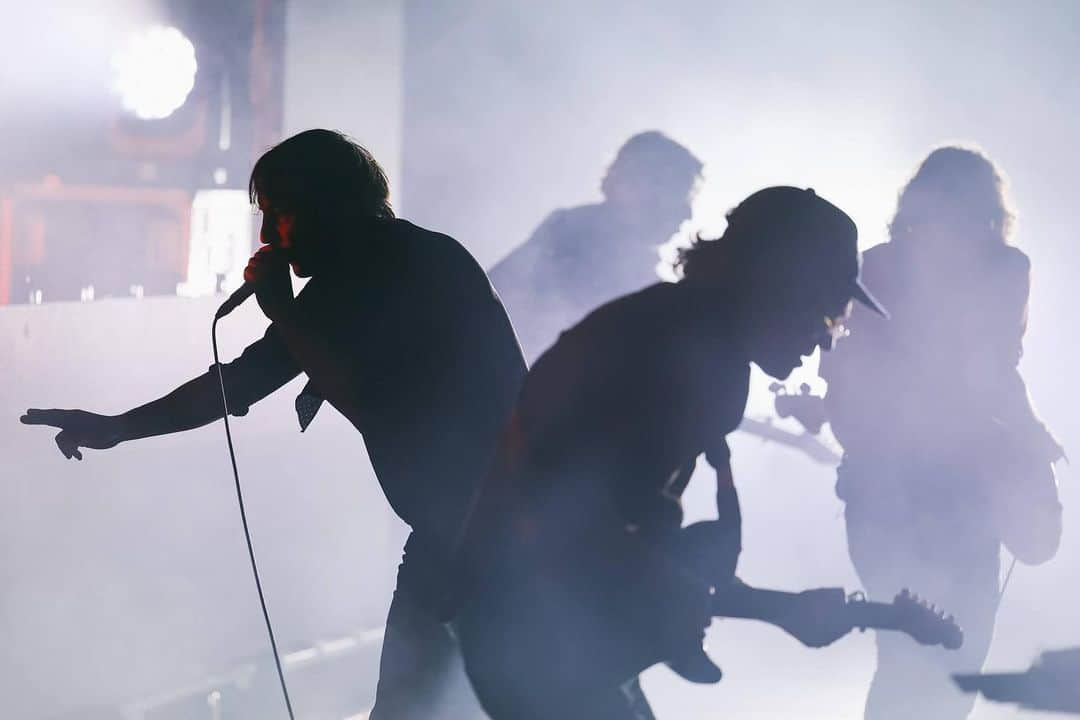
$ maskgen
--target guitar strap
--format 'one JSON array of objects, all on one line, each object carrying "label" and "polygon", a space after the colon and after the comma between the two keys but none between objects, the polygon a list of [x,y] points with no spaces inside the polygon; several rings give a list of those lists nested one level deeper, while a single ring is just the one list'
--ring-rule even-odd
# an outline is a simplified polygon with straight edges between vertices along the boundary
[{"label": "guitar strap", "polygon": [[1012,555],[1012,558],[1001,585],[999,592],[999,596],[998,600],[999,606],[1004,597],[1005,593],[1007,589],[1017,563],[1016,557]]}]

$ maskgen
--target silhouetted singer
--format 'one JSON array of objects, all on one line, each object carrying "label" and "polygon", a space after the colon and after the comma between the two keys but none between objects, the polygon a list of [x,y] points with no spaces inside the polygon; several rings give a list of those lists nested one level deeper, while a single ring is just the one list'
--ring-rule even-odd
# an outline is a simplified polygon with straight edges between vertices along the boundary
[{"label": "silhouetted singer", "polygon": [[[253,168],[249,192],[263,213],[260,248],[244,272],[270,325],[264,336],[223,368],[231,413],[238,415],[303,372],[311,381],[297,405],[304,426],[324,397],[362,433],[376,474],[392,507],[412,528],[387,621],[373,720],[425,717],[458,720],[480,711],[474,699],[449,692],[450,687],[467,691],[453,634],[436,618],[432,601],[444,579],[448,554],[478,480],[482,479],[526,368],[509,320],[482,269],[456,240],[395,218],[388,201],[388,185],[384,173],[369,152],[334,131],[311,130],[288,139],[263,155]],[[55,441],[65,457],[82,459],[81,448],[108,449],[121,442],[200,427],[223,416],[218,380],[214,368],[160,399],[114,417],[75,410],[28,410],[22,422],[62,428]],[[289,267],[299,276],[312,278],[294,299]]]}]

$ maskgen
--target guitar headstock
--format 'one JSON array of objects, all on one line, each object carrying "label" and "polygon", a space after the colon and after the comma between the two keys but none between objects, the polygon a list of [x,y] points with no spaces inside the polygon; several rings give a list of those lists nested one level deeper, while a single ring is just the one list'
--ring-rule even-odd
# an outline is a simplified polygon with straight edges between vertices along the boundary
[{"label": "guitar headstock", "polygon": [[942,645],[945,649],[955,650],[962,646],[964,639],[963,631],[954,617],[937,608],[905,588],[895,598],[892,603],[896,616],[897,629],[906,633],[919,643],[925,645]]},{"label": "guitar headstock", "polygon": [[803,383],[797,392],[791,392],[781,383],[775,382],[769,385],[769,389],[774,395],[774,404],[777,415],[782,418],[793,417],[811,434],[816,435],[820,432],[827,419],[825,410],[824,397],[811,393],[809,384]]}]

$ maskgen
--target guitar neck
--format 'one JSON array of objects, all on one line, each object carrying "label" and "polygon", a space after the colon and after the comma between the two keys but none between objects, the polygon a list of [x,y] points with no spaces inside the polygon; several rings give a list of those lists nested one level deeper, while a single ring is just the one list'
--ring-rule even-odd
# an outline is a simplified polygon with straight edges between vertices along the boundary
[{"label": "guitar neck", "polygon": [[901,631],[923,645],[940,645],[946,649],[957,649],[963,645],[963,630],[954,619],[904,590],[890,604],[847,597],[841,588],[823,588],[801,593],[763,590],[740,584],[719,591],[713,598],[713,612],[715,616],[761,620],[778,626],[797,637],[804,632],[814,633],[813,628],[823,621],[833,632],[837,629],[867,629]]},{"label": "guitar neck", "polygon": [[758,437],[764,440],[787,446],[802,452],[814,461],[827,466],[834,467],[840,464],[841,458],[839,453],[829,447],[820,440],[809,434],[797,434],[776,427],[765,421],[744,417],[737,429],[741,432]]},{"label": "guitar neck", "polygon": [[[799,593],[760,589],[747,586],[737,586],[729,590],[715,595],[713,601],[713,616],[775,622],[783,618],[792,616],[799,608],[802,601]],[[850,599],[843,607],[844,618],[854,628],[865,628],[889,630],[901,629],[894,604]]]},{"label": "guitar neck", "polygon": [[902,630],[903,628],[897,609],[894,604],[862,600],[848,601],[846,609],[849,618],[853,627],[863,629],[892,630]]},{"label": "guitar neck", "polygon": [[722,592],[718,592],[713,598],[713,615],[719,617],[760,620],[768,622],[787,615],[798,605],[798,593],[761,589],[743,585],[737,585]]}]

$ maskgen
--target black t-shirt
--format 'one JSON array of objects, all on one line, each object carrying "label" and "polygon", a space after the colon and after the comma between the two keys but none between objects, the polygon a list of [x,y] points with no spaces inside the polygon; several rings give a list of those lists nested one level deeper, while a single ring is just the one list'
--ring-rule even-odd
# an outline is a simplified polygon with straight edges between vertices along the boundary
[{"label": "black t-shirt", "polygon": [[600,307],[567,332],[536,362],[525,382],[495,465],[533,510],[543,515],[551,507],[551,524],[570,532],[578,509],[583,527],[590,523],[591,501],[610,502],[625,523],[650,525],[660,504],[679,500],[701,452],[730,481],[726,437],[741,422],[748,393],[749,359],[731,344],[722,313],[716,313],[717,301],[694,289],[659,283]]},{"label": "black t-shirt", "polygon": [[[332,381],[309,372],[311,385],[362,432],[375,471],[391,506],[417,533],[443,543],[455,537],[473,490],[487,470],[498,434],[512,406],[526,368],[510,322],[482,269],[462,246],[449,236],[425,230],[402,220],[378,220],[365,226],[334,268],[311,279],[296,299],[298,315],[332,353],[346,359],[350,377]],[[231,412],[237,414],[302,372],[272,323],[264,336],[224,369]]]},{"label": "black t-shirt", "polygon": [[549,215],[526,241],[491,269],[490,278],[511,315],[527,359],[532,362],[555,341],[561,331],[580,321],[591,310],[618,297],[656,283],[657,246],[666,241],[668,236],[651,235],[652,229],[628,222],[606,203],[557,210]]}]

